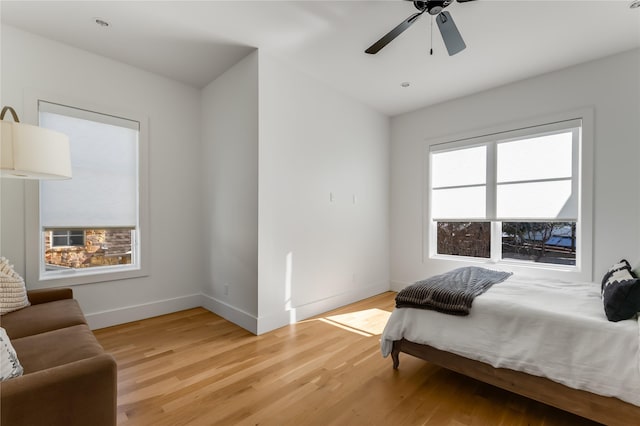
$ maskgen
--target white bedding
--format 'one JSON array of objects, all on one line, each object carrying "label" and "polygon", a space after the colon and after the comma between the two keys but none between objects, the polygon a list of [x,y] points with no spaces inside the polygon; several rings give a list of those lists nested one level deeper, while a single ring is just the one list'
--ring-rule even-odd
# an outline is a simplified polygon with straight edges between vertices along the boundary
[{"label": "white bedding", "polygon": [[425,344],[497,367],[523,371],[533,375],[545,377],[573,388],[585,390],[605,396],[613,396],[640,407],[640,327],[636,319],[613,323],[606,319],[600,294],[600,285],[593,283],[574,283],[533,279],[513,276],[502,283],[497,284],[474,300],[470,315],[461,317],[426,310],[406,308],[394,310],[382,334],[381,349],[384,357],[390,354],[393,341],[403,338],[416,343]]}]

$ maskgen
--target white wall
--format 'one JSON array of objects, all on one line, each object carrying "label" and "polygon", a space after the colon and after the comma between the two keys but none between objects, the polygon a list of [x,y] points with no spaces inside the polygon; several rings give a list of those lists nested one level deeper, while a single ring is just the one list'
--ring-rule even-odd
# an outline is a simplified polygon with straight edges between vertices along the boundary
[{"label": "white wall", "polygon": [[204,222],[203,227],[207,273],[204,291],[208,308],[255,333],[257,329],[258,299],[258,55],[256,50],[211,83],[202,92],[202,150]]},{"label": "white wall", "polygon": [[[77,99],[93,104],[109,106],[109,110],[136,111],[150,117],[151,272],[149,277],[75,286],[74,291],[93,328],[202,305],[258,334],[389,289],[388,249],[389,245],[389,119],[265,54],[253,52],[201,91],[141,70],[6,26],[2,27],[2,104],[12,105],[20,112],[34,105],[24,105],[25,92],[60,93],[66,99]],[[25,275],[25,214],[25,184],[21,181],[2,181],[1,253],[12,260],[21,274]]]},{"label": "white wall", "polygon": [[423,195],[425,170],[424,159],[426,141],[562,112],[593,106],[595,114],[594,221],[593,257],[593,279],[598,282],[609,265],[625,257],[635,266],[640,265],[640,193],[638,189],[640,150],[640,52],[635,50],[508,85],[395,117],[391,121],[391,288],[398,289],[417,280],[442,271],[443,264],[429,259],[423,260]]},{"label": "white wall", "polygon": [[[12,105],[21,116],[27,107],[33,109],[36,105],[24,105],[25,91],[61,94],[66,98],[109,107],[116,110],[141,112],[149,117],[151,242],[150,276],[142,278],[75,286],[74,292],[93,328],[132,320],[199,305],[204,272],[201,252],[202,242],[200,228],[202,213],[200,167],[194,165],[199,164],[200,134],[200,94],[198,90],[156,75],[3,25],[1,42],[1,105]],[[12,261],[21,275],[25,274],[25,186],[33,182],[2,179],[0,253]]]},{"label": "white wall", "polygon": [[338,93],[262,52],[255,51],[202,90],[202,112],[206,251],[209,270],[205,291],[207,308],[259,335],[297,320],[388,290],[389,284],[388,259],[388,159],[389,119]]},{"label": "white wall", "polygon": [[287,324],[291,320],[303,318],[388,290],[389,284],[388,259],[388,199],[389,187],[388,160],[389,122],[388,118],[359,103],[348,98],[263,52],[259,52],[259,293],[259,333]]}]

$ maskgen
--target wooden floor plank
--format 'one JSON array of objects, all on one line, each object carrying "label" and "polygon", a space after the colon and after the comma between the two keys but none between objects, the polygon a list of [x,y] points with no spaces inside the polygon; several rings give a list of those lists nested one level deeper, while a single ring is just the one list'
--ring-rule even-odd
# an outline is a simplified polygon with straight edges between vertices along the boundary
[{"label": "wooden floor plank", "polygon": [[142,425],[323,425],[446,425],[457,426],[480,425],[595,425],[589,421],[451,372],[404,354],[401,369],[393,370],[391,360],[382,358],[379,346],[380,333],[394,305],[395,293],[388,292],[313,318],[259,336],[255,336],[202,308],[198,308],[95,331],[100,343],[118,360],[118,424],[123,426]]}]

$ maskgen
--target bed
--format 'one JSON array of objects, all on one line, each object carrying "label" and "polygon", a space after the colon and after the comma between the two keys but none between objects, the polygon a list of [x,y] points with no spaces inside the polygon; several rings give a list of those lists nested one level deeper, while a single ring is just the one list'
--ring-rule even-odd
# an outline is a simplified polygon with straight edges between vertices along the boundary
[{"label": "bed", "polygon": [[485,382],[602,423],[613,425],[630,425],[640,423],[640,327],[636,318],[612,323],[604,315],[599,284],[552,281],[512,276],[475,298],[469,316],[453,316],[426,309],[404,308],[394,310],[381,337],[382,356],[392,356],[394,369],[399,367],[399,353],[406,353]]}]

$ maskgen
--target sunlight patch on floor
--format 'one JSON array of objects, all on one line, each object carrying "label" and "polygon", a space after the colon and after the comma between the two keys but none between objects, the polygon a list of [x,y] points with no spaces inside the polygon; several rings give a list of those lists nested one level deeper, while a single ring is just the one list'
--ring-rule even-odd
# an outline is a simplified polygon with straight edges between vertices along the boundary
[{"label": "sunlight patch on floor", "polygon": [[329,316],[319,319],[324,322],[365,336],[370,336],[381,335],[391,313],[391,312],[376,308],[342,314]]}]

